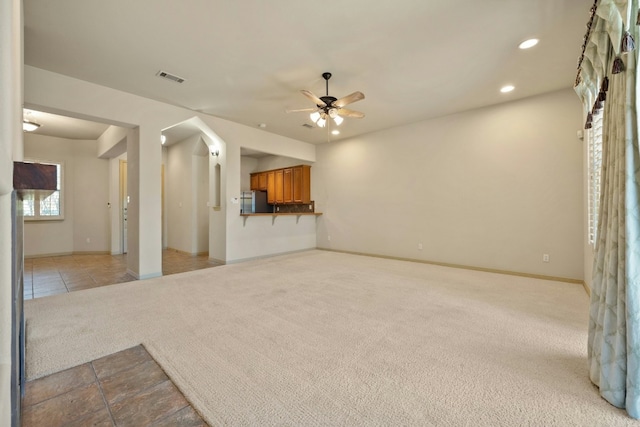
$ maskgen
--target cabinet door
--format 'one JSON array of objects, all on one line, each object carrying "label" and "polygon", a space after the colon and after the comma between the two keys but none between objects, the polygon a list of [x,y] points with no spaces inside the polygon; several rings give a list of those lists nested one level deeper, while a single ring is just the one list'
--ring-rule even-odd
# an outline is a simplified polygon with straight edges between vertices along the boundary
[{"label": "cabinet door", "polygon": [[310,166],[305,165],[303,166],[298,166],[293,168],[293,203],[310,203]]},{"label": "cabinet door", "polygon": [[255,190],[259,190],[259,178],[258,174],[252,174],[250,175],[251,179],[250,184],[250,188],[252,191]]},{"label": "cabinet door", "polygon": [[281,169],[275,171],[275,180],[274,178],[275,186],[275,203],[282,203],[284,202],[284,198],[283,189],[284,181],[283,170]]},{"label": "cabinet door", "polygon": [[284,177],[283,175],[283,203],[293,203],[293,172],[292,168],[287,168],[283,170]]},{"label": "cabinet door", "polygon": [[275,188],[276,188],[275,179],[275,171],[271,171],[266,173],[267,177],[267,200],[268,204],[274,204],[275,202],[276,193]]},{"label": "cabinet door", "polygon": [[268,189],[267,186],[267,174],[266,172],[263,172],[259,173],[258,177],[259,185],[258,183],[259,190],[261,190],[265,191]]}]

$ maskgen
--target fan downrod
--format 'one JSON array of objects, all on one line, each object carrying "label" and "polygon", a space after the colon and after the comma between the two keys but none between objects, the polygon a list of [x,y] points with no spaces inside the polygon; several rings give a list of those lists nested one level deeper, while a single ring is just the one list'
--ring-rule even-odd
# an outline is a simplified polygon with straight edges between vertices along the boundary
[{"label": "fan downrod", "polygon": [[[328,88],[328,82],[332,75],[330,72],[324,72],[322,75],[326,82],[326,97],[330,96],[329,95]],[[320,99],[321,99],[326,103],[327,101],[323,99],[325,97],[320,97]],[[330,105],[330,103],[327,104]]]}]

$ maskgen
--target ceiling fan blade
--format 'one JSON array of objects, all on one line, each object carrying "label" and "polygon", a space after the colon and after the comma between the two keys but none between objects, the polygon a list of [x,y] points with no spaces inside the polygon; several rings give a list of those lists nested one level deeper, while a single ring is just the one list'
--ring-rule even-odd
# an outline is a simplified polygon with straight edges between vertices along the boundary
[{"label": "ceiling fan blade", "polygon": [[318,108],[314,107],[310,107],[310,108],[294,109],[290,109],[284,110],[288,113],[301,112],[313,112],[318,110]]},{"label": "ceiling fan blade", "polygon": [[364,113],[357,111],[341,108],[339,109],[338,110],[338,115],[346,117],[357,118],[362,118],[365,116]]},{"label": "ceiling fan blade", "polygon": [[361,92],[358,91],[337,100],[332,103],[332,106],[339,108],[341,108],[349,104],[356,102],[365,98],[365,95]]},{"label": "ceiling fan blade", "polygon": [[317,105],[320,107],[325,107],[326,103],[323,101],[321,99],[311,92],[307,90],[301,90],[300,92],[305,96],[311,100]]}]

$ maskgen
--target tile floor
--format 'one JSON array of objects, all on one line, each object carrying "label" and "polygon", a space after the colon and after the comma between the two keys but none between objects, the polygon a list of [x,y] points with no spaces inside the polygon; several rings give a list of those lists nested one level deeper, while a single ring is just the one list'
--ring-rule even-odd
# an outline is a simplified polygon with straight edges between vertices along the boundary
[{"label": "tile floor", "polygon": [[[69,292],[84,289],[137,280],[127,272],[126,255],[108,255],[73,255],[24,259],[24,298],[29,299]],[[191,256],[171,250],[163,250],[163,275],[173,274],[221,265],[208,259],[208,256]]]},{"label": "tile floor", "polygon": [[[22,409],[24,427],[35,426],[207,426],[142,346],[137,347],[26,383]],[[137,280],[127,272],[126,255],[71,255],[63,256],[24,259],[24,298],[29,299]],[[222,265],[209,260],[207,256],[192,256],[166,249],[163,253],[163,274],[168,275]]]},{"label": "tile floor", "polygon": [[25,395],[22,402],[22,427],[91,426],[170,426],[193,427],[207,425],[144,348],[140,345],[42,378],[27,382],[25,388]]}]

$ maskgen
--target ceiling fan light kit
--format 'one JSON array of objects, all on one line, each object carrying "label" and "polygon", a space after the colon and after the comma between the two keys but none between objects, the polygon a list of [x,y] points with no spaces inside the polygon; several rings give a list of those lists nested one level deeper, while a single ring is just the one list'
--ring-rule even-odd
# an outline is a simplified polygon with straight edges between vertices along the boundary
[{"label": "ceiling fan light kit", "polygon": [[315,103],[316,108],[309,108],[294,110],[288,110],[288,112],[311,112],[309,117],[318,127],[323,128],[326,126],[329,118],[338,126],[344,121],[344,117],[363,118],[364,114],[360,112],[343,108],[347,105],[366,98],[362,92],[356,92],[339,99],[329,95],[328,82],[333,74],[326,72],[321,75],[325,79],[326,85],[326,95],[319,97],[307,90],[300,91],[303,95]]}]

